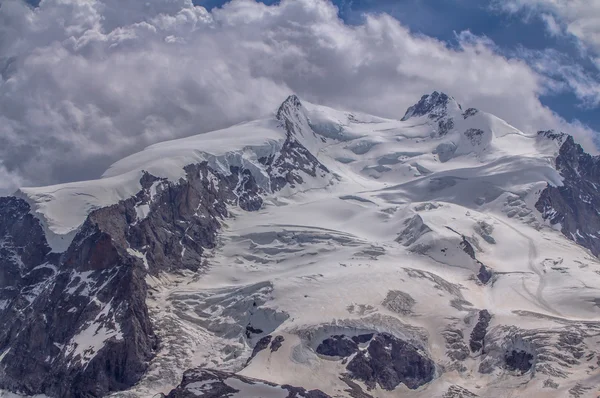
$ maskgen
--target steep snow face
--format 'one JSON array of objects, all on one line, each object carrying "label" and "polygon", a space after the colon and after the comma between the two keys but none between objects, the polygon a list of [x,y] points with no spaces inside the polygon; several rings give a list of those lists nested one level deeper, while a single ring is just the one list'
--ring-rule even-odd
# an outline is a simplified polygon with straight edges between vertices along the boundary
[{"label": "steep snow face", "polygon": [[297,98],[293,96],[285,102],[276,117],[241,124],[222,130],[153,145],[140,152],[123,159],[110,166],[100,179],[96,180],[70,183],[38,188],[21,188],[16,194],[29,202],[35,215],[39,217],[45,229],[50,245],[55,252],[62,252],[67,249],[76,233],[87,217],[93,210],[112,205],[120,201],[131,197],[141,190],[140,179],[144,172],[175,183],[186,176],[185,166],[206,162],[214,170],[224,175],[230,174],[231,167],[250,170],[260,187],[266,191],[271,191],[271,179],[263,160],[278,156],[286,141],[288,134],[285,128],[292,127],[294,138],[316,152],[322,143],[311,130],[305,110]]},{"label": "steep snow face", "polygon": [[[150,293],[146,298],[147,312],[160,345],[136,385],[114,397],[147,397],[161,392],[170,396],[210,396],[221,388],[237,395],[334,397],[528,396],[535,397],[592,396],[598,383],[600,315],[600,262],[544,220],[568,220],[552,212],[553,195],[542,213],[535,209],[549,187],[591,192],[598,176],[580,172],[588,160],[565,135],[553,132],[527,134],[492,115],[473,108],[464,109],[451,96],[436,92],[423,97],[399,121],[332,109],[289,97],[271,118],[237,125],[225,130],[154,145],[111,166],[100,180],[20,191],[43,222],[47,234],[69,241],[92,209],[130,198],[123,206],[128,223],[105,222],[113,241],[123,244],[125,256],[136,263]],[[108,340],[118,344],[127,338],[127,328],[87,331],[87,326],[69,341],[84,361],[92,361]],[[167,191],[178,185],[182,192],[172,204]],[[205,191],[193,204],[189,199],[201,186]],[[108,212],[118,221],[119,206]],[[188,165],[202,163],[199,171]]]}]

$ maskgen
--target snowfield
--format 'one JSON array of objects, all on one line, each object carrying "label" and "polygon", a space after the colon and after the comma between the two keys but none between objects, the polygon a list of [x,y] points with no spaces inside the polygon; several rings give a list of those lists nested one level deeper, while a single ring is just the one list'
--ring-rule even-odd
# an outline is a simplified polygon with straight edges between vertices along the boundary
[{"label": "snowfield", "polygon": [[[303,102],[299,109],[300,141],[332,173],[331,181],[308,180],[303,184],[271,194],[265,169],[259,159],[275,155],[282,147],[287,135],[274,118],[241,124],[224,130],[154,145],[111,166],[99,180],[19,190],[41,220],[55,252],[64,251],[91,210],[116,203],[139,192],[142,170],[174,182],[184,177],[184,166],[206,160],[214,168],[228,174],[230,165],[249,169],[265,193],[265,204],[255,213],[231,207],[231,217],[223,219],[218,246],[207,254],[205,272],[180,271],[147,277],[149,311],[161,345],[146,374],[131,390],[111,395],[115,397],[149,397],[169,392],[180,383],[183,371],[196,367],[216,369],[273,383],[317,389],[333,397],[570,397],[596,397],[600,390],[600,264],[597,258],[544,221],[534,206],[546,185],[561,186],[563,179],[553,164],[562,142],[522,131],[485,112],[463,109],[451,98],[438,119],[431,117],[436,108],[422,115],[413,110],[401,121],[336,110]],[[322,341],[333,336],[361,336],[369,334],[390,335],[407,342],[434,363],[433,380],[412,389],[401,383],[391,391],[350,376],[346,364],[358,355],[331,356],[318,353]],[[275,386],[256,384],[246,390],[241,381],[229,378],[227,383],[244,397],[285,397],[288,392]],[[76,350],[99,349],[109,334],[82,334]],[[252,352],[265,335],[279,337],[280,347]],[[510,355],[522,355],[529,360],[529,370],[508,366]],[[477,325],[484,325],[483,348],[473,350]],[[201,397],[208,382],[198,382],[187,389]],[[139,208],[138,218],[147,217],[149,208]],[[491,314],[490,322],[481,321],[483,309]],[[143,253],[132,253],[147,263]]]}]

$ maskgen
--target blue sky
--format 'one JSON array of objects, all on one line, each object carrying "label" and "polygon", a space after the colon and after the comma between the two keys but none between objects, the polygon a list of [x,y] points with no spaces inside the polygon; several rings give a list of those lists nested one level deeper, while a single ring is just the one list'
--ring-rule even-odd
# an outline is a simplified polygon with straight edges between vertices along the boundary
[{"label": "blue sky", "polygon": [[[446,42],[451,46],[457,42],[456,33],[467,30],[476,35],[488,37],[498,46],[498,51],[511,57],[521,48],[533,50],[555,49],[581,66],[589,73],[598,78],[598,71],[586,56],[582,55],[574,38],[569,36],[554,36],[549,33],[544,22],[538,15],[521,13],[513,14],[502,12],[489,0],[333,0],[339,9],[341,18],[348,24],[361,24],[365,13],[386,13],[393,16],[414,32],[437,38]],[[600,131],[600,112],[597,106],[586,105],[569,90],[541,96],[541,102],[569,121],[576,119],[588,125],[596,131]],[[209,9],[223,5],[224,0],[195,0],[196,3]],[[273,0],[264,0],[263,3],[271,5],[278,2]]]}]

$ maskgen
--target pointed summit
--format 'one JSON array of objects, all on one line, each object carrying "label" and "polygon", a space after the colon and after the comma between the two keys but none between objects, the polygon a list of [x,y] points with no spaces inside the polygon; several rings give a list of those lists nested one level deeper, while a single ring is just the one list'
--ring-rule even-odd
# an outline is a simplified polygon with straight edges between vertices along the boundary
[{"label": "pointed summit", "polygon": [[550,140],[556,141],[559,145],[559,146],[563,144],[568,138],[567,134],[566,134],[562,132],[557,132],[554,130],[547,130],[545,131],[538,131],[537,136],[538,134],[538,138],[544,138]]},{"label": "pointed summit", "polygon": [[289,138],[298,140],[305,145],[309,145],[310,137],[315,135],[309,125],[309,120],[306,111],[297,95],[290,95],[281,105],[277,111],[276,118],[283,126],[286,131]]},{"label": "pointed summit", "polygon": [[302,104],[299,98],[295,95],[290,95],[280,106],[277,112],[276,118],[283,122],[286,117],[289,117],[299,112],[302,108]]},{"label": "pointed summit", "polygon": [[435,91],[431,94],[427,94],[422,96],[418,103],[408,108],[404,116],[401,120],[405,121],[413,117],[418,117],[427,115],[432,119],[436,120],[448,114],[449,108],[455,107],[460,110],[461,106],[456,101],[453,97],[448,96],[447,94]]}]

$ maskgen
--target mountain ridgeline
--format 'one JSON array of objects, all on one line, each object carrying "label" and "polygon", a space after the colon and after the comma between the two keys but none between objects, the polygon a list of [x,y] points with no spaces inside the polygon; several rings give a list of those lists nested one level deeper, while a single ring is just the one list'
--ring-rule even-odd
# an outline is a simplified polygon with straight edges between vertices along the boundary
[{"label": "mountain ridgeline", "polygon": [[[401,389],[406,396],[474,397],[517,388],[526,396],[585,396],[595,388],[586,371],[600,367],[600,357],[593,348],[600,330],[600,266],[596,258],[600,251],[600,157],[590,156],[568,134],[546,131],[527,135],[492,115],[473,108],[464,109],[452,97],[434,91],[409,108],[400,121],[312,105],[291,95],[271,117],[153,147],[115,163],[99,180],[50,187],[26,188],[0,200],[0,386],[13,393],[69,398],[115,396],[221,397],[253,395],[322,398],[331,396],[378,397],[380,392]],[[509,303],[501,300],[516,285],[522,298]],[[563,295],[585,280],[589,291]],[[501,380],[499,388],[486,379],[490,374]],[[317,379],[310,376],[317,369],[326,369]]]}]

